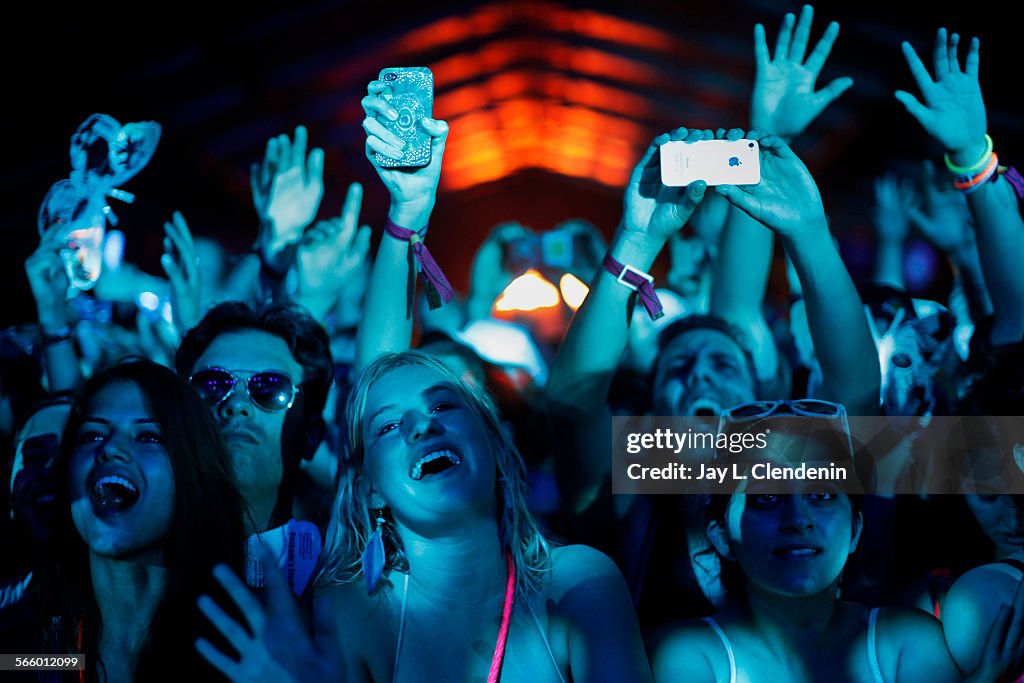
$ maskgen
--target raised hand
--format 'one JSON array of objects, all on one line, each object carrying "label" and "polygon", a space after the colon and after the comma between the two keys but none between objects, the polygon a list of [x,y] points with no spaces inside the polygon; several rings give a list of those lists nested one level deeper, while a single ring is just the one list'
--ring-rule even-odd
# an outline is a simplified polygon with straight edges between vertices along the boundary
[{"label": "raised hand", "polygon": [[324,192],[323,172],[324,166],[324,151],[316,147],[306,154],[308,132],[304,125],[295,128],[294,141],[285,134],[269,139],[262,165],[252,164],[250,178],[254,204],[261,221],[261,241],[266,251],[271,255],[302,238],[303,230],[315,220]]},{"label": "raised hand", "polygon": [[333,305],[348,278],[365,264],[369,249],[371,232],[369,226],[359,226],[359,216],[364,188],[358,183],[352,183],[349,187],[340,217],[320,221],[305,233],[299,245],[296,259],[298,276],[297,297],[304,299],[314,298],[322,301],[327,308]]},{"label": "raised hand", "polygon": [[[812,176],[803,163],[782,139],[776,136],[768,136],[760,139],[761,179],[760,184],[747,186],[723,185],[716,187],[716,192],[724,196],[733,204],[784,238],[799,239],[809,231],[818,231],[823,227],[827,230],[826,217],[819,192]],[[756,139],[757,133],[749,133],[746,137]]]},{"label": "raised hand", "polygon": [[662,134],[654,138],[643,156],[631,174],[624,197],[624,211],[621,228],[627,233],[631,233],[657,244],[659,249],[669,237],[684,225],[703,198],[707,185],[702,181],[694,182],[684,188],[665,186],[661,180],[660,157],[660,146],[671,140],[688,141],[692,142],[715,137],[712,132],[694,129],[680,128],[669,134]]},{"label": "raised hand", "polygon": [[199,609],[239,654],[238,661],[220,651],[206,639],[196,640],[196,649],[210,664],[235,683],[251,682],[284,683],[307,681],[327,682],[340,679],[337,670],[317,648],[304,626],[293,597],[272,556],[260,546],[260,555],[266,571],[268,605],[264,607],[238,577],[226,566],[220,565],[214,569],[214,575],[243,617],[244,625],[239,623],[220,607],[210,596],[205,595],[199,598]]},{"label": "raised hand", "polygon": [[574,244],[571,261],[567,270],[577,277],[584,278],[589,276],[593,268],[601,262],[607,250],[607,243],[598,228],[587,220],[570,218],[555,226],[552,230],[560,232],[568,236]]},{"label": "raised hand", "polygon": [[198,261],[192,237],[182,213],[175,211],[171,222],[164,223],[165,237],[163,243],[164,252],[160,261],[170,283],[170,297],[172,314],[175,326],[182,335],[197,324],[201,317],[201,280],[198,268]]},{"label": "raised hand", "polygon": [[875,201],[874,212],[874,227],[881,243],[897,245],[902,245],[908,237],[910,227],[908,212],[913,200],[913,189],[908,178],[900,179],[890,173],[876,178],[874,182]]},{"label": "raised hand", "polygon": [[468,310],[470,319],[481,319],[489,317],[491,308],[495,300],[519,273],[509,272],[506,268],[506,254],[511,243],[517,240],[537,237],[530,229],[516,222],[501,223],[494,227],[484,242],[475,253],[471,270]]},{"label": "raised hand", "polygon": [[798,135],[831,103],[854,84],[850,77],[837,78],[821,90],[815,91],[817,80],[839,32],[839,23],[832,21],[817,44],[805,60],[814,8],[805,4],[797,21],[791,12],[785,15],[777,37],[774,55],[770,57],[764,26],[759,23],[754,29],[755,78],[751,108],[751,127],[790,140]]},{"label": "raised hand", "polygon": [[45,332],[53,332],[63,328],[68,322],[66,308],[67,291],[70,284],[64,263],[59,251],[62,245],[61,234],[62,226],[56,225],[45,232],[36,250],[25,260],[25,269],[36,305],[39,322]]},{"label": "raised hand", "polygon": [[907,215],[912,224],[929,242],[949,256],[955,258],[965,249],[976,250],[974,234],[971,228],[971,217],[964,195],[949,185],[948,180],[944,183],[939,181],[934,164],[926,159],[923,165],[923,188],[921,194],[923,201],[910,204],[907,209]]},{"label": "raised hand", "polygon": [[948,35],[945,27],[937,30],[933,56],[934,79],[930,74],[909,42],[902,42],[902,50],[923,99],[923,103],[910,93],[901,90],[895,91],[895,96],[928,133],[940,143],[954,159],[962,164],[971,164],[981,156],[987,127],[986,111],[978,79],[980,44],[978,38],[972,38],[962,70],[957,53],[959,34]]},{"label": "raised hand", "polygon": [[378,119],[378,115],[394,120],[399,114],[387,101],[377,96],[389,87],[385,82],[376,80],[368,83],[368,94],[360,101],[366,115],[362,124],[367,136],[365,152],[391,196],[391,219],[397,224],[408,229],[418,229],[425,227],[416,221],[426,220],[434,206],[449,125],[444,121],[423,117],[418,123],[431,137],[431,162],[426,166],[413,169],[393,169],[383,168],[377,164],[373,154],[378,152],[394,159],[402,159],[404,142],[400,137],[385,128]]},{"label": "raised hand", "polygon": [[173,320],[173,314],[169,317],[165,317],[164,305],[159,304],[155,310],[147,310],[140,308],[136,314],[136,329],[138,345],[146,357],[170,368],[174,367],[174,357],[181,340],[181,334],[176,324]]}]

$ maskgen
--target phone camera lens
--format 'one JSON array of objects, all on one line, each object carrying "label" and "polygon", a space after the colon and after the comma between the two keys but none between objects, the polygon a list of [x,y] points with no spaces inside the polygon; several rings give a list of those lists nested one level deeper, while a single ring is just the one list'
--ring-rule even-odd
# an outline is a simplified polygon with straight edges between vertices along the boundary
[{"label": "phone camera lens", "polygon": [[383,76],[383,80],[386,81],[392,81],[396,80],[397,76],[393,73],[388,73]]},{"label": "phone camera lens", "polygon": [[748,143],[748,148],[754,148],[754,146],[755,146],[753,142],[749,142],[751,143]]}]

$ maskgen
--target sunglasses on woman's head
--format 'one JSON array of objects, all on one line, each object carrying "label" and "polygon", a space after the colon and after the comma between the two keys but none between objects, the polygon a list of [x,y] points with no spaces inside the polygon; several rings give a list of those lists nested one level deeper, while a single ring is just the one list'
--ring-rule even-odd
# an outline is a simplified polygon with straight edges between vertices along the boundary
[{"label": "sunglasses on woman's head", "polygon": [[841,404],[829,401],[813,399],[758,401],[734,406],[724,411],[721,417],[723,422],[727,421],[733,423],[764,418],[776,415],[790,415],[832,418],[846,417],[845,407]]},{"label": "sunglasses on woman's head", "polygon": [[205,402],[212,407],[224,401],[234,390],[239,381],[248,376],[244,383],[250,401],[257,407],[268,412],[277,412],[289,409],[293,404],[299,388],[289,376],[281,372],[271,371],[256,372],[244,370],[230,371],[222,368],[210,367],[195,372],[189,379],[189,383],[200,395]]},{"label": "sunglasses on woman's head", "polygon": [[847,452],[851,458],[854,454],[851,434],[845,406],[839,403],[817,399],[758,401],[742,404],[726,409],[719,418],[718,433],[725,432],[729,426],[755,421],[771,417],[787,416],[820,418],[837,421],[847,443]]}]

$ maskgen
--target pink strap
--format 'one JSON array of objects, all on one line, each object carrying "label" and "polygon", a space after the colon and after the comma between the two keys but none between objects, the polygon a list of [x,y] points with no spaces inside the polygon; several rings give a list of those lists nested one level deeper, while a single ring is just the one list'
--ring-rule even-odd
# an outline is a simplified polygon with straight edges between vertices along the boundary
[{"label": "pink strap", "polygon": [[506,554],[508,573],[507,583],[502,618],[495,650],[487,680],[487,683],[498,683],[500,675],[513,608],[515,591],[515,569],[511,554]]},{"label": "pink strap", "polygon": [[425,280],[424,284],[430,308],[437,309],[441,304],[450,302],[454,295],[453,289],[444,275],[441,269],[430,253],[418,232],[397,225],[388,217],[385,223],[385,229],[388,234],[398,240],[409,242],[413,253]]},{"label": "pink strap", "polygon": [[642,302],[651,319],[656,320],[664,316],[663,307],[653,287],[653,277],[628,265],[620,263],[608,252],[603,261],[603,266],[623,285],[638,292]]}]

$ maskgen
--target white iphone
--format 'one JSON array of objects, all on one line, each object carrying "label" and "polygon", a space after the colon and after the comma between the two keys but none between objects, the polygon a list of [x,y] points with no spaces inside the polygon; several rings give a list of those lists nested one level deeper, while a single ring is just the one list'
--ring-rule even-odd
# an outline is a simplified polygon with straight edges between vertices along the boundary
[{"label": "white iphone", "polygon": [[760,170],[759,146],[756,140],[742,139],[733,141],[725,140],[703,140],[694,142],[670,141],[660,146],[660,159],[662,183],[666,186],[685,186],[697,180],[703,180],[710,186],[730,184],[735,185],[746,185],[759,184],[761,175]]}]

